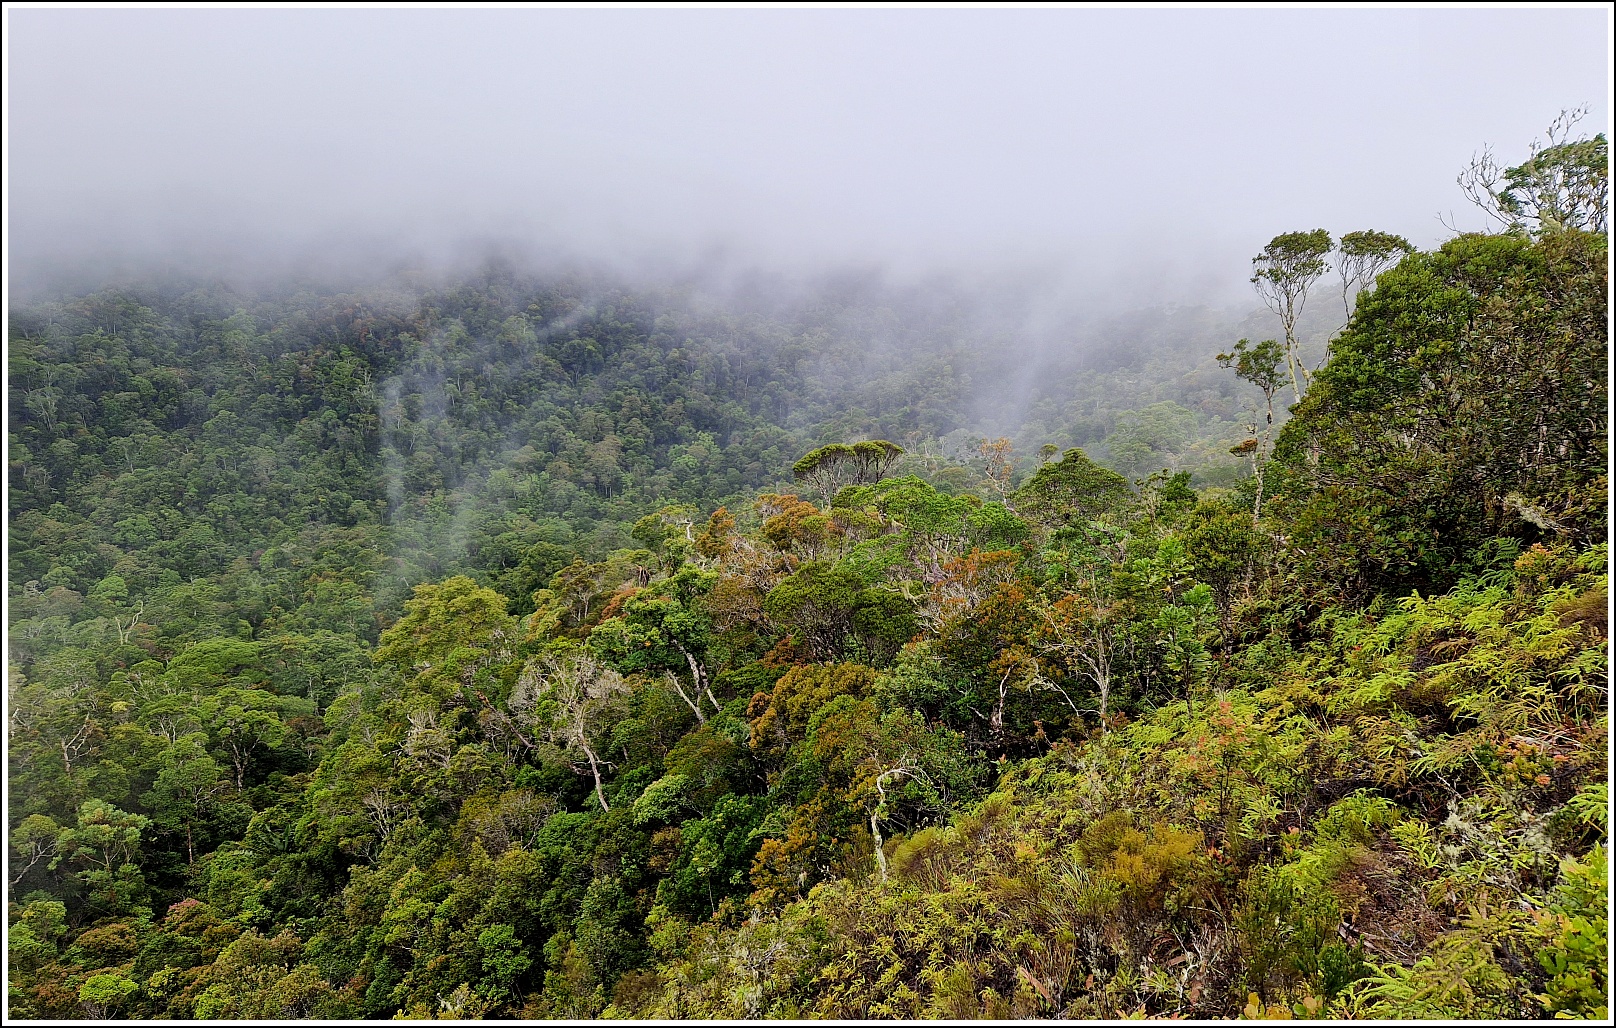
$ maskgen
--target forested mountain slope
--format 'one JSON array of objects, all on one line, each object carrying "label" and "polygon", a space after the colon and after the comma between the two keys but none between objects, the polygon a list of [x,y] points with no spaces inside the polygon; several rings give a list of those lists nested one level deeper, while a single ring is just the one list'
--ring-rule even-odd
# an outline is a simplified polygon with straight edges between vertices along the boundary
[{"label": "forested mountain slope", "polygon": [[[1605,1016],[1607,981],[1607,235],[1541,223],[1513,233],[1462,236],[1385,269],[1306,383],[1286,375],[1286,346],[1218,340],[1168,376],[1169,344],[1131,365],[1097,361],[1044,391],[997,381],[979,329],[961,312],[846,295],[785,311],[724,311],[690,300],[493,273],[467,286],[384,297],[115,292],[13,312],[10,346],[9,1009],[17,1017],[636,1017]],[[970,446],[990,405],[1020,395],[1019,446]],[[1302,325],[1294,342],[1315,367],[1326,336]]]},{"label": "forested mountain slope", "polygon": [[[572,554],[597,558],[632,543],[624,530],[652,504],[674,500],[713,505],[782,479],[792,461],[813,444],[863,436],[892,437],[949,463],[976,458],[978,411],[1006,409],[987,332],[931,294],[823,292],[795,305],[735,313],[678,297],[637,294],[591,282],[534,281],[493,270],[475,282],[424,294],[250,297],[221,289],[116,291],[13,311],[10,350],[13,585],[65,586],[86,597],[112,570],[147,597],[165,570],[181,581],[265,573],[261,553],[301,534],[305,555],[349,545],[387,555],[373,586],[394,607],[407,585],[456,570],[497,577],[526,559],[524,578],[502,589],[522,601]],[[1227,476],[1236,465],[1215,444],[1233,429],[1240,393],[1229,376],[1193,395],[1168,377],[1101,357],[1085,371],[1064,357],[1065,400],[1084,414],[1046,413],[1021,448],[1101,443],[1116,430],[1139,473],[1187,464]],[[1166,311],[1143,320],[1168,335],[1182,318]],[[1158,362],[1182,357],[1161,343],[1140,351]],[[973,487],[981,476],[954,472],[956,488]],[[1146,391],[1117,387],[1145,378]]]}]

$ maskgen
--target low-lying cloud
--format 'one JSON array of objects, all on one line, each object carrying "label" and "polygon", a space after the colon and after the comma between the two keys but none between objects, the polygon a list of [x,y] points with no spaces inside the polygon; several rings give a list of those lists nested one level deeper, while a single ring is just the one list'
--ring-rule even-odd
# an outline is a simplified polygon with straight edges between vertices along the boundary
[{"label": "low-lying cloud", "polygon": [[1298,228],[1384,228],[1428,246],[1446,233],[1435,216],[1450,209],[1472,227],[1452,178],[1482,143],[1514,159],[1560,109],[1591,100],[1590,131],[1607,126],[1608,11],[1584,10],[1022,10],[1018,11],[726,10],[8,10],[11,288],[165,267],[233,274],[318,274],[452,264],[496,248],[539,262],[588,262],[630,272],[767,267],[790,275],[865,265],[915,277],[940,272],[1042,286],[1094,302],[1224,299],[1244,291],[1249,258],[1273,233]]}]

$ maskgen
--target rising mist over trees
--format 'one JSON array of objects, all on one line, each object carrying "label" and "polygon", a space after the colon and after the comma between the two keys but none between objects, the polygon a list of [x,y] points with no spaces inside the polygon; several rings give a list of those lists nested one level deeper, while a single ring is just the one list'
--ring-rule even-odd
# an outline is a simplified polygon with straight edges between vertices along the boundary
[{"label": "rising mist over trees", "polygon": [[1464,1017],[1608,1016],[1607,143],[1559,131],[1516,167],[1481,158],[1466,174],[1502,226],[1421,250],[1389,232],[1313,230],[1276,235],[1253,261],[1254,314],[1162,306],[1092,329],[1108,344],[1055,351],[1006,338],[961,296],[834,282],[784,303],[730,302],[598,276],[535,275],[497,264],[457,282],[336,294],[166,282],[39,299],[9,312],[9,1012],[21,1018]]}]

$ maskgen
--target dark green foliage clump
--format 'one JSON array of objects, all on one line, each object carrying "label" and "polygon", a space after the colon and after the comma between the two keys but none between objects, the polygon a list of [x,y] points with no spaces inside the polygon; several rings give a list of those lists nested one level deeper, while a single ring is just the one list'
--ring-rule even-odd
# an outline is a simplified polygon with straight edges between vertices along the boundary
[{"label": "dark green foliage clump", "polygon": [[1305,565],[1312,576],[1353,591],[1406,586],[1448,588],[1475,548],[1498,535],[1528,542],[1561,538],[1582,542],[1605,537],[1607,452],[1606,238],[1570,231],[1537,241],[1514,235],[1458,237],[1434,253],[1413,255],[1382,276],[1378,287],[1361,304],[1280,440],[1275,454],[1285,473],[1276,491],[1297,548],[1318,555]]}]

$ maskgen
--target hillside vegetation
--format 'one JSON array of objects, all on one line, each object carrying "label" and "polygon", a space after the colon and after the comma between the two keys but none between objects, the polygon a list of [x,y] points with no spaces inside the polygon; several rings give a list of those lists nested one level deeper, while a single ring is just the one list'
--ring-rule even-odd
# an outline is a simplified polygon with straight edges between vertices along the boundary
[{"label": "hillside vegetation", "polygon": [[[789,309],[720,311],[688,299],[492,272],[469,285],[414,294],[237,296],[216,289],[107,292],[13,311],[10,345],[9,1013],[22,1018],[1045,1018],[1524,1018],[1608,1016],[1608,269],[1603,186],[1590,208],[1516,184],[1505,232],[1461,235],[1426,253],[1382,233],[1288,233],[1253,264],[1264,299],[1314,286],[1314,313],[1262,341],[1223,339],[1180,359],[1166,342],[1129,363],[1097,358],[1034,390],[1008,382],[968,316],[931,303],[849,290]],[[1345,280],[1339,333],[1318,327],[1329,255]],[[1022,419],[980,439],[981,410],[1019,391]],[[1157,322],[1198,341],[1207,316],[1178,312]],[[1541,184],[1554,158],[1552,147],[1510,174]]]}]

